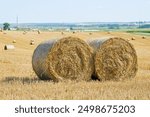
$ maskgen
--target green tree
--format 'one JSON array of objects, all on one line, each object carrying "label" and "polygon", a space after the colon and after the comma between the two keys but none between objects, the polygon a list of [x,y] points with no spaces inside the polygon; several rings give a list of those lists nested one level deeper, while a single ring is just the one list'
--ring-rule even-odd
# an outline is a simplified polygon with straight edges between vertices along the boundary
[{"label": "green tree", "polygon": [[8,23],[4,23],[3,26],[3,30],[10,30],[10,24]]}]

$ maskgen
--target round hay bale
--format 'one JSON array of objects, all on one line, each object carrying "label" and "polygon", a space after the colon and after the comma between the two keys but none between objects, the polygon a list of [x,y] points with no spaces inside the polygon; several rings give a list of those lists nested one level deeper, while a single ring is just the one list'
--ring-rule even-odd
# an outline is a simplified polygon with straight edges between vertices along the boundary
[{"label": "round hay bale", "polygon": [[0,29],[0,32],[3,32],[3,29]]},{"label": "round hay bale", "polygon": [[24,30],[23,35],[27,34],[27,31],[25,31]]},{"label": "round hay bale", "polygon": [[134,78],[136,74],[138,68],[137,59],[137,55],[135,50],[132,44],[131,44],[127,41],[121,38],[113,37],[114,38],[97,39],[89,41],[88,41],[91,46],[94,50],[94,54],[95,53],[93,58],[94,58],[95,71],[94,75],[99,79],[103,81],[108,80],[114,80],[118,81],[128,79]]},{"label": "round hay bale", "polygon": [[89,33],[89,35],[92,35],[92,33]]},{"label": "round hay bale", "polygon": [[109,32],[108,30],[107,34],[111,34],[110,30]]},{"label": "round hay bale", "polygon": [[16,43],[16,40],[13,40],[13,43]]},{"label": "round hay bale", "polygon": [[34,45],[36,43],[34,42],[30,42],[30,45]]},{"label": "round hay bale", "polygon": [[134,36],[133,38],[132,36],[131,40],[135,40]]},{"label": "round hay bale", "polygon": [[41,34],[41,32],[42,31],[38,30],[38,34]]},{"label": "round hay bale", "polygon": [[64,32],[61,32],[62,35],[64,35]]},{"label": "round hay bale", "polygon": [[31,41],[30,39],[30,45],[34,45],[35,43],[36,42],[32,39]]},{"label": "round hay bale", "polygon": [[4,48],[4,50],[11,50],[15,49],[14,45],[5,45]]},{"label": "round hay bale", "polygon": [[66,38],[51,40],[45,42],[40,44],[35,50],[32,59],[32,63],[33,69],[39,78],[43,80],[51,80],[55,81],[70,80],[90,80],[91,78],[91,76],[94,70],[93,65],[92,52],[92,48],[84,41],[78,38],[74,37],[66,37]]},{"label": "round hay bale", "polygon": [[144,37],[143,35],[142,39],[146,39],[145,35]]}]

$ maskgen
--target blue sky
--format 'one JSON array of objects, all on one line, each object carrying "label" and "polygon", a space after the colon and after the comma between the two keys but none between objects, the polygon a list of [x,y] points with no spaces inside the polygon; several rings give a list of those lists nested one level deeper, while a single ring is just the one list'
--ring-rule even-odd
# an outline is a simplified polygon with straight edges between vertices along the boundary
[{"label": "blue sky", "polygon": [[20,24],[21,23],[41,23],[58,22],[62,23],[67,22],[118,22],[139,21],[150,21],[150,0],[0,0],[0,23],[7,22],[15,23],[17,15],[18,15]]}]

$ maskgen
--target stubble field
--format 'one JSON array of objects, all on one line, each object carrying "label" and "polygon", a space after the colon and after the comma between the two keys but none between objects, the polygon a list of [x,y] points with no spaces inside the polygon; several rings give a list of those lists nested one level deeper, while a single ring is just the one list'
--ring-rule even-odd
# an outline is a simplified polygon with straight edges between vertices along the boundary
[{"label": "stubble field", "polygon": [[[36,32],[28,32],[25,34],[23,34],[23,31],[8,31],[4,32],[0,32],[0,99],[3,100],[9,99],[12,100],[27,100],[34,99],[39,100],[53,99],[51,100],[57,99],[61,100],[66,99],[74,99],[78,100],[83,99],[105,99],[109,100],[114,99],[114,100],[123,99],[150,99],[150,37],[147,35],[146,39],[142,39],[142,36],[123,32],[112,32],[109,34],[106,32],[92,32],[92,36],[87,32],[77,32],[74,34],[71,32],[64,32],[63,36],[61,32],[42,32],[39,34]],[[55,83],[51,81],[44,81],[38,80],[38,78],[33,71],[31,62],[32,60],[32,55],[34,50],[38,44],[45,40],[49,40],[49,39],[66,37],[67,36],[75,36],[79,37],[83,39],[88,39],[112,36],[123,37],[121,38],[129,39],[134,46],[136,50],[138,57],[138,72],[135,78],[131,80],[115,82],[116,81],[108,81],[104,82],[96,81],[92,81],[84,82],[86,81],[79,82],[75,81],[71,81]],[[4,50],[4,44],[15,44],[15,50]],[[30,40],[35,40],[35,45],[30,45]],[[133,36],[136,40],[130,40]],[[13,40],[16,40],[16,43],[12,43]]]}]

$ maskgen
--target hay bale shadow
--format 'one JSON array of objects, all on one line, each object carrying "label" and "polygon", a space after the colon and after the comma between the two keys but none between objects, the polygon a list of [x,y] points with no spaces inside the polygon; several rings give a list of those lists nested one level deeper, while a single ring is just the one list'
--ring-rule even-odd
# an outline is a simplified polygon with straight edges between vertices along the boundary
[{"label": "hay bale shadow", "polygon": [[1,81],[4,83],[8,83],[13,84],[11,83],[19,82],[23,84],[29,84],[38,83],[42,82],[42,81],[36,78],[22,77],[5,77],[5,79]]},{"label": "hay bale shadow", "polygon": [[97,79],[99,78],[94,75],[91,76],[91,81],[102,81],[99,79]]}]

